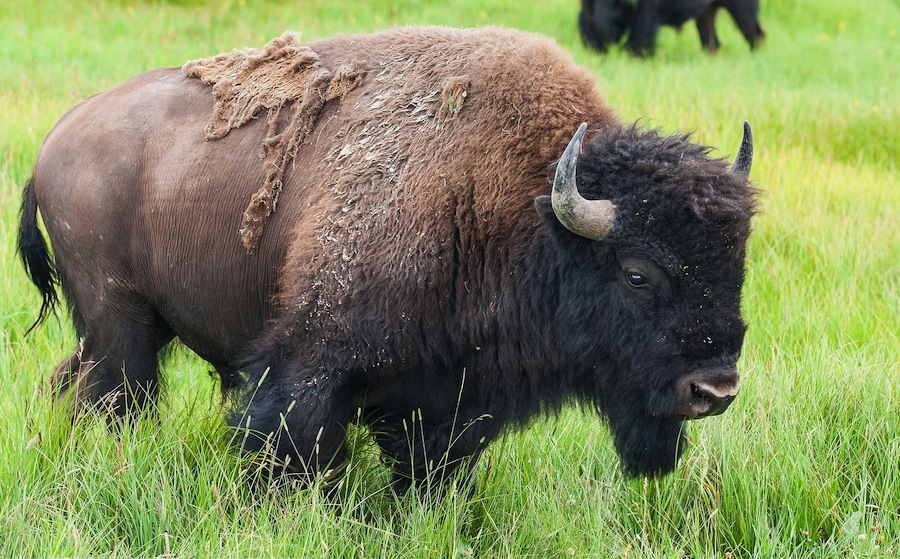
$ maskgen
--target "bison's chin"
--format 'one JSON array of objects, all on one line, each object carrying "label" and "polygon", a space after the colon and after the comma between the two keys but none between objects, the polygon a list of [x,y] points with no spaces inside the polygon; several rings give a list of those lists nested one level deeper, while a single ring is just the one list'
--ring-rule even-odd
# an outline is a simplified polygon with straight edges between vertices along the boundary
[{"label": "bison's chin", "polygon": [[671,472],[687,446],[684,422],[680,420],[648,416],[609,418],[616,449],[621,459],[623,472],[627,477],[650,476],[660,476]]}]

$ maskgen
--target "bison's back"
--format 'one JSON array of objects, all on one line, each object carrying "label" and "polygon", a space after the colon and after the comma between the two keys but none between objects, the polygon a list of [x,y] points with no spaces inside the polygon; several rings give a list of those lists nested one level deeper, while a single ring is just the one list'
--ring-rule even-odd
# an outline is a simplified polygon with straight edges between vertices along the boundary
[{"label": "bison's back", "polygon": [[[368,69],[364,84],[345,95],[334,120],[319,119],[337,133],[321,168],[326,169],[336,160],[343,171],[349,166],[360,170],[374,163],[383,166],[389,179],[410,178],[398,187],[404,190],[421,189],[443,174],[459,176],[469,172],[476,182],[496,190],[509,189],[509,195],[524,188],[536,193],[546,191],[547,181],[522,183],[522,175],[557,159],[577,124],[592,116],[601,121],[613,119],[594,90],[594,79],[574,65],[568,55],[549,38],[502,28],[460,29],[429,27],[421,28],[400,28],[372,35],[343,36],[309,44],[321,56],[326,66],[337,68],[341,65],[359,63]],[[380,163],[406,156],[418,158],[404,169]],[[396,191],[396,184],[384,191]],[[529,170],[518,171],[523,163]]]}]

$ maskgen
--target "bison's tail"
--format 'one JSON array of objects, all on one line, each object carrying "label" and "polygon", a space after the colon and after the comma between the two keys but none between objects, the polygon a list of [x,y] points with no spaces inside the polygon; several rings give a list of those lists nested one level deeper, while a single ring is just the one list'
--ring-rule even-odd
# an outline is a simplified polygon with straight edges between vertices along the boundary
[{"label": "bison's tail", "polygon": [[38,225],[37,216],[38,209],[33,177],[27,181],[23,191],[23,199],[20,212],[20,218],[17,243],[17,249],[21,259],[27,275],[41,293],[42,301],[38,318],[27,331],[26,335],[37,326],[44,321],[53,310],[58,301],[56,289],[58,282],[56,270],[45,239]]}]

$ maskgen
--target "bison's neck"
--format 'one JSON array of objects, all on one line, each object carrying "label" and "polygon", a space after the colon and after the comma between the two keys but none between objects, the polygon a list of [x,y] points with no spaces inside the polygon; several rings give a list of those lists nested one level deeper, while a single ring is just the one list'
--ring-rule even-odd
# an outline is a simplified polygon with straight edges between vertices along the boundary
[{"label": "bison's neck", "polygon": [[535,215],[528,214],[523,217],[511,236],[486,237],[480,249],[461,254],[453,276],[454,306],[449,310],[456,342],[460,348],[471,352],[471,358],[467,365],[483,372],[498,383],[490,389],[495,391],[495,397],[509,399],[504,405],[515,411],[513,415],[523,420],[540,410],[555,410],[567,400],[576,396],[586,364],[567,362],[558,341],[569,334],[567,326],[558,322],[561,299],[560,287],[565,281],[568,254],[561,255],[548,224]]}]

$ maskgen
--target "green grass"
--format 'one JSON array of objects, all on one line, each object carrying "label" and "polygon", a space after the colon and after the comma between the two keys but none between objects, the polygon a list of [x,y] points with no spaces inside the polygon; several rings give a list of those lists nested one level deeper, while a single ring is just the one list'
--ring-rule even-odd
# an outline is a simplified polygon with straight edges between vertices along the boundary
[{"label": "green grass", "polygon": [[[763,2],[762,21],[769,37],[761,50],[751,54],[725,13],[718,19],[723,48],[715,58],[703,54],[693,29],[662,31],[657,58],[641,61],[616,51],[602,57],[581,47],[575,25],[577,1],[454,0],[253,2],[96,0],[69,2],[39,1],[0,4],[0,393],[0,556],[597,557],[900,557],[900,257],[897,253],[900,207],[900,37],[900,8],[896,1],[809,0]],[[660,480],[623,480],[605,427],[593,414],[573,408],[491,445],[476,473],[473,498],[462,489],[427,505],[413,495],[398,501],[384,490],[388,474],[360,436],[338,501],[328,501],[316,490],[253,488],[243,481],[251,465],[230,449],[216,390],[204,363],[178,350],[167,367],[169,389],[159,411],[112,435],[101,419],[73,424],[49,403],[46,381],[53,366],[75,345],[64,315],[23,338],[40,302],[15,259],[14,246],[20,187],[28,177],[39,143],[59,116],[78,101],[144,70],[244,46],[257,46],[291,28],[308,39],[409,23],[513,26],[552,35],[596,76],[598,86],[622,117],[671,131],[689,130],[724,157],[736,151],[743,118],[752,121],[758,147],[752,178],[766,193],[750,245],[744,307],[750,328],[741,362],[745,377],[741,396],[726,414],[692,424],[692,447],[672,475]]]}]

